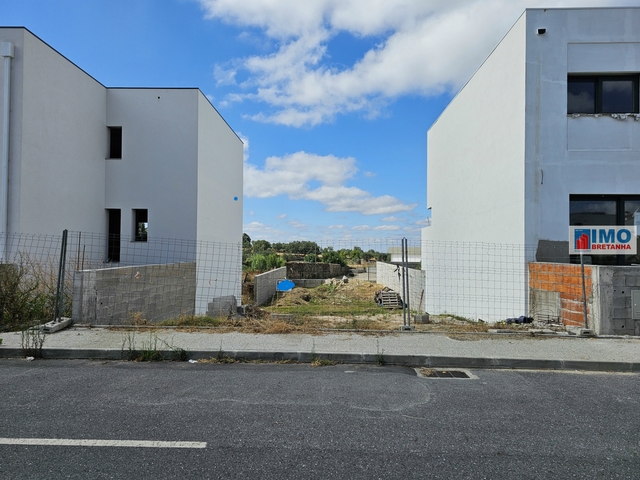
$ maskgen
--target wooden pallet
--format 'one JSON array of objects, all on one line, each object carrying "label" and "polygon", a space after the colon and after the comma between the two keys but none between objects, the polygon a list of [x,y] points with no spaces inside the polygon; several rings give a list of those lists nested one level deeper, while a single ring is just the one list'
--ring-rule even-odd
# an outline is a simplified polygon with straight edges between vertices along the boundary
[{"label": "wooden pallet", "polygon": [[397,292],[390,291],[381,293],[382,307],[391,309],[396,308],[402,308],[403,304],[400,296]]}]

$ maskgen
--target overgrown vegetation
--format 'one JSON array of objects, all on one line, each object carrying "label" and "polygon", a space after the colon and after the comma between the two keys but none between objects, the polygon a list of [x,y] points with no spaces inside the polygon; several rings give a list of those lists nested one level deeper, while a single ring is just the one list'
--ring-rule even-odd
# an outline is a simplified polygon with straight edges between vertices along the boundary
[{"label": "overgrown vegetation", "polygon": [[283,266],[288,261],[302,261],[310,263],[332,263],[344,266],[358,263],[362,260],[369,261],[389,261],[391,256],[387,253],[378,252],[371,249],[365,252],[362,248],[355,246],[351,249],[343,249],[335,250],[330,246],[323,248],[313,241],[294,241],[287,243],[271,243],[265,240],[253,240],[245,233],[243,237],[243,269],[249,271],[260,272]]},{"label": "overgrown vegetation", "polygon": [[[148,338],[138,342],[137,337],[137,332],[134,330],[129,330],[123,335],[122,350],[122,357],[130,361],[147,362],[169,360],[184,361],[188,361],[188,353],[185,349],[174,346],[168,342],[158,338],[157,332],[153,331],[149,332]],[[159,342],[161,347],[166,347],[162,350],[158,349]]]},{"label": "overgrown vegetation", "polygon": [[[57,282],[57,267],[41,261],[35,261],[26,254],[19,254],[13,264],[0,264],[0,331],[7,331],[24,330],[38,324],[53,320]],[[71,302],[70,289],[68,285],[64,290],[63,300],[60,311],[62,316],[70,316],[71,310]],[[70,283],[70,276],[65,282]]]},{"label": "overgrown vegetation", "polygon": [[22,354],[27,357],[42,358],[42,350],[45,339],[45,334],[39,326],[35,326],[29,328],[23,329],[21,333],[21,344]]},{"label": "overgrown vegetation", "polygon": [[[351,278],[347,283],[337,280],[326,283],[314,288],[296,288],[289,292],[279,292],[273,299],[271,303],[263,307],[249,306],[245,307],[245,316],[210,317],[202,316],[184,316],[162,322],[158,326],[174,326],[189,329],[212,327],[221,332],[236,331],[246,333],[279,334],[296,333],[317,333],[327,329],[342,330],[352,330],[376,332],[398,330],[403,323],[403,317],[401,309],[385,309],[378,306],[374,300],[374,292],[383,286]],[[417,331],[450,332],[486,332],[490,325],[448,315],[439,316],[431,315],[431,323],[414,325]]]}]

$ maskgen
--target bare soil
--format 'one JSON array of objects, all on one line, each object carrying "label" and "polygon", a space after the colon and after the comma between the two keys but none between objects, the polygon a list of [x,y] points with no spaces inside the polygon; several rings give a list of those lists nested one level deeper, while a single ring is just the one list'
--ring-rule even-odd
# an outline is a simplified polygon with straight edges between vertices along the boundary
[{"label": "bare soil", "polygon": [[[320,333],[331,330],[354,331],[380,333],[384,331],[398,331],[405,321],[410,323],[418,331],[452,333],[484,333],[490,328],[507,328],[504,324],[488,324],[452,316],[431,316],[428,324],[415,324],[413,314],[403,318],[402,309],[390,309],[379,307],[374,300],[375,292],[384,288],[382,285],[363,280],[349,279],[347,282],[332,280],[318,287],[312,288],[294,288],[291,292],[278,292],[269,306],[259,307],[247,305],[244,317],[215,318],[203,317],[186,317],[170,323],[163,322],[164,325],[174,325],[190,329],[196,329],[207,326],[223,331],[236,331],[250,333],[278,334],[287,333]],[[508,325],[509,329],[518,329],[522,326]]]}]

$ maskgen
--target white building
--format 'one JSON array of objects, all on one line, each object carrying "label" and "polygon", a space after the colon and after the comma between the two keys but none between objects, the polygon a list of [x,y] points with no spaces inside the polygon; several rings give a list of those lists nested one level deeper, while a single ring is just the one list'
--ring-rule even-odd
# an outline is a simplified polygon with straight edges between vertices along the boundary
[{"label": "white building", "polygon": [[[423,229],[422,264],[428,278],[427,285],[437,284],[427,292],[427,310],[443,310],[474,318],[502,318],[521,315],[527,312],[526,263],[533,260],[569,262],[568,247],[569,225],[633,225],[633,213],[640,209],[640,112],[638,108],[640,60],[640,8],[600,8],[592,9],[527,9],[428,132],[428,154],[427,201],[432,210],[431,226]],[[589,259],[593,262],[637,263],[637,259],[613,256]],[[499,306],[491,299],[505,289]]]},{"label": "white building", "polygon": [[[176,258],[162,257],[169,261],[196,261],[201,254],[201,242],[240,245],[242,241],[242,142],[198,88],[107,88],[23,27],[0,28],[1,55],[0,73],[4,95],[1,100],[3,161],[6,166],[0,174],[0,223],[2,259],[8,259],[11,252],[5,242],[8,234],[60,235],[63,229],[105,235],[104,260],[128,264],[132,245],[146,252],[148,263],[153,263],[153,244],[155,239],[178,239],[193,242],[198,251],[176,253]],[[235,277],[219,289],[218,294],[233,294],[240,298],[239,283]],[[240,275],[241,263],[239,257],[224,267],[234,275]],[[107,234],[112,239],[107,246]]]}]

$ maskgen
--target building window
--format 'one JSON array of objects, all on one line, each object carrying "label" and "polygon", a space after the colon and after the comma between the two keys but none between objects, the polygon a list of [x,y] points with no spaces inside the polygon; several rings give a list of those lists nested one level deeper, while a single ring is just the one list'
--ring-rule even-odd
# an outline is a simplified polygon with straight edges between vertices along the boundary
[{"label": "building window", "polygon": [[133,209],[134,229],[134,241],[141,242],[146,242],[148,239],[148,209]]},{"label": "building window", "polygon": [[621,113],[639,113],[639,89],[638,74],[633,75],[602,75],[596,76],[568,75],[567,100],[567,114]]},{"label": "building window", "polygon": [[[570,226],[577,226],[583,225],[588,226],[632,226],[640,223],[640,195],[570,195]],[[602,265],[627,265],[640,263],[640,257],[636,255],[591,255],[591,263]],[[579,256],[572,256],[572,262],[579,263]]]},{"label": "building window", "polygon": [[108,221],[108,229],[107,262],[120,262],[121,217],[121,209],[107,209]]},{"label": "building window", "polygon": [[122,159],[122,127],[108,127],[109,133],[109,153],[108,158],[113,159]]}]

